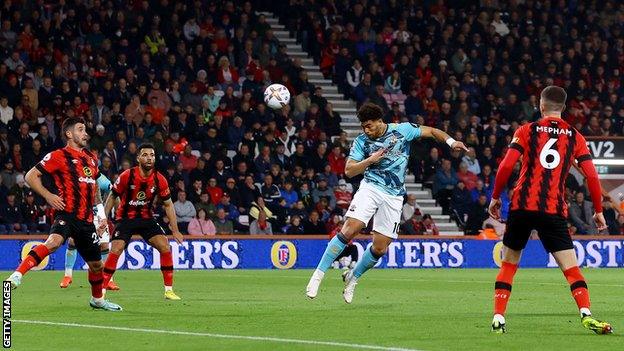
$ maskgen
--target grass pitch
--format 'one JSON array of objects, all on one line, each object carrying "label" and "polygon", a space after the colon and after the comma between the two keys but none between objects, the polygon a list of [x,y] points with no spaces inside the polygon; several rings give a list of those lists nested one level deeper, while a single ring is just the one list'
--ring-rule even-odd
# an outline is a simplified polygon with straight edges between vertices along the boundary
[{"label": "grass pitch", "polygon": [[[89,288],[85,272],[75,272],[74,284],[67,290],[58,287],[62,271],[31,272],[24,278],[22,286],[13,291],[13,350],[20,350],[272,350],[389,350],[393,349],[426,350],[597,350],[622,350],[624,343],[624,273],[621,269],[583,270],[589,285],[595,317],[612,322],[616,334],[603,336],[596,335],[582,328],[568,285],[560,272],[554,269],[520,269],[516,277],[507,314],[507,335],[495,335],[490,332],[493,287],[496,271],[487,269],[441,270],[372,270],[362,278],[357,288],[353,304],[347,306],[341,298],[342,284],[338,270],[328,271],[316,300],[305,299],[304,290],[311,272],[301,270],[279,271],[236,270],[180,271],[175,272],[175,289],[183,301],[164,301],[160,271],[118,271],[114,278],[123,290],[108,293],[108,298],[124,307],[125,311],[117,313],[92,310],[88,305]],[[54,324],[32,324],[49,321]]]}]

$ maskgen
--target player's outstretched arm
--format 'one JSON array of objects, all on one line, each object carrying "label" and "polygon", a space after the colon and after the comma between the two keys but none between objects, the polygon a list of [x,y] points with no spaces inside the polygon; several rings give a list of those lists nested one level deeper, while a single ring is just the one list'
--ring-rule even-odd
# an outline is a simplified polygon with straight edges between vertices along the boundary
[{"label": "player's outstretched arm", "polygon": [[439,129],[426,126],[420,126],[421,132],[421,137],[428,138],[433,138],[437,141],[441,143],[445,142],[453,149],[457,149],[461,150],[468,151],[468,149],[462,141],[457,141],[450,136],[445,132]]},{"label": "player's outstretched arm", "polygon": [[178,227],[177,222],[174,205],[170,198],[163,202],[163,206],[165,210],[174,239],[180,244],[184,241],[184,237],[180,232]]},{"label": "player's outstretched arm", "polygon": [[345,175],[350,178],[358,175],[364,173],[367,167],[380,161],[383,157],[386,152],[386,149],[380,149],[375,152],[365,159],[359,162],[353,159],[348,159],[345,168]]},{"label": "player's outstretched arm", "polygon": [[596,223],[598,231],[601,231],[607,228],[606,222],[603,215],[602,200],[602,193],[599,178],[592,160],[591,157],[580,158],[579,165],[587,180],[587,184],[595,211],[594,220]]},{"label": "player's outstretched arm", "polygon": [[112,208],[116,205],[118,197],[117,196],[114,192],[110,192],[105,203],[104,208],[104,214],[105,218],[108,218],[110,213],[111,213]]},{"label": "player's outstretched arm", "polygon": [[27,172],[25,176],[25,180],[30,187],[32,189],[46,200],[50,206],[56,210],[62,211],[64,209],[65,205],[63,201],[59,196],[52,193],[46,189],[43,185],[41,178],[42,174],[40,170],[34,167]]},{"label": "player's outstretched arm", "polygon": [[522,154],[517,149],[509,148],[503,160],[499,166],[498,171],[496,175],[494,187],[491,200],[488,211],[490,216],[495,219],[500,219],[500,211],[501,203],[499,197],[506,186],[515,164]]}]

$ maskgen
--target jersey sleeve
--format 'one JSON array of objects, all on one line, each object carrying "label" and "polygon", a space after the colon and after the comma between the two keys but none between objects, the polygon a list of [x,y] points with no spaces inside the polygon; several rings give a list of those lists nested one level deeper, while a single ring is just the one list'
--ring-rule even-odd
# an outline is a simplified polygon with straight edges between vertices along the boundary
[{"label": "jersey sleeve", "polygon": [[365,157],[364,144],[361,138],[357,136],[354,140],[348,157],[358,162],[362,161]]},{"label": "jersey sleeve", "polygon": [[111,187],[111,183],[110,181],[104,174],[100,173],[99,178],[98,176],[97,181],[100,191],[104,192],[108,192],[109,191]]},{"label": "jersey sleeve", "polygon": [[63,162],[61,157],[63,157],[61,153],[57,151],[53,151],[45,155],[41,161],[34,166],[41,172],[48,174],[52,174],[56,172],[61,166]]},{"label": "jersey sleeve", "polygon": [[115,182],[112,186],[111,190],[114,195],[118,197],[126,191],[127,183],[129,174],[129,170],[126,170],[118,176]]},{"label": "jersey sleeve", "polygon": [[579,165],[585,161],[592,160],[592,158],[585,139],[580,133],[576,133],[576,137],[574,153],[574,157],[577,161]]},{"label": "jersey sleeve", "polygon": [[515,133],[509,146],[509,148],[514,149],[520,152],[520,154],[524,154],[524,152],[528,147],[527,134],[529,129],[528,124],[517,129]]},{"label": "jersey sleeve", "polygon": [[420,137],[422,133],[422,131],[419,125],[414,123],[404,122],[406,123],[401,123],[397,126],[397,130],[407,139],[405,140],[411,141]]},{"label": "jersey sleeve", "polygon": [[159,182],[158,196],[164,201],[169,200],[171,197],[170,189],[168,183],[166,179],[162,174],[158,173],[157,175]]}]

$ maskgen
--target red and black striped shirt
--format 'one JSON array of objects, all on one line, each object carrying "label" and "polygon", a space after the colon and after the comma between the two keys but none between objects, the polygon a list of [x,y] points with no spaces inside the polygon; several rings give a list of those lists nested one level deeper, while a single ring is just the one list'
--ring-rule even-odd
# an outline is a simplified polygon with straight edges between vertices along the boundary
[{"label": "red and black striped shirt", "polygon": [[35,167],[44,174],[50,175],[56,188],[53,192],[62,198],[65,204],[64,212],[73,215],[80,220],[91,222],[93,221],[93,208],[95,201],[96,191],[98,191],[97,178],[99,177],[98,162],[97,157],[85,149],[77,150],[70,147],[64,147],[47,154]]},{"label": "red and black striped shirt", "polygon": [[122,219],[153,219],[153,213],[152,208],[156,196],[160,197],[163,201],[169,200],[171,196],[167,180],[162,174],[157,171],[153,171],[145,178],[142,177],[139,167],[137,166],[123,172],[116,180],[112,188],[112,192],[121,199],[114,218],[118,221]]},{"label": "red and black striped shirt", "polygon": [[514,189],[511,206],[512,210],[527,210],[559,215],[567,218],[567,205],[565,199],[565,182],[575,158],[580,164],[584,161],[592,160],[584,137],[575,129],[562,119],[546,117],[536,122],[526,124],[518,129],[514,135],[510,148],[519,151],[522,156],[522,166],[519,179]]}]

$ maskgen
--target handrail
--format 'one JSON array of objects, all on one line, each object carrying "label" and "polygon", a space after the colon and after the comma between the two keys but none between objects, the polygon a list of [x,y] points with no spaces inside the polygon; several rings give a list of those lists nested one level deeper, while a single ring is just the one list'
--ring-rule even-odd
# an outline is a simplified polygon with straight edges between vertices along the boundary
[{"label": "handrail", "polygon": [[[208,235],[184,235],[185,240],[241,240],[246,239],[257,240],[261,239],[284,240],[311,240],[328,239],[328,235],[248,235],[234,234],[232,235],[216,235],[212,236]],[[422,235],[402,235],[398,239],[419,240],[483,240],[473,236],[444,236]],[[31,241],[36,240],[41,241],[45,241],[48,235],[11,234],[12,235],[0,235],[0,240],[27,240]],[[577,235],[572,236],[573,240],[624,240],[624,235]],[[360,235],[355,239],[364,240],[370,239],[371,235]],[[132,239],[141,239],[140,235],[134,235]],[[171,239],[174,237],[167,236]]]}]

